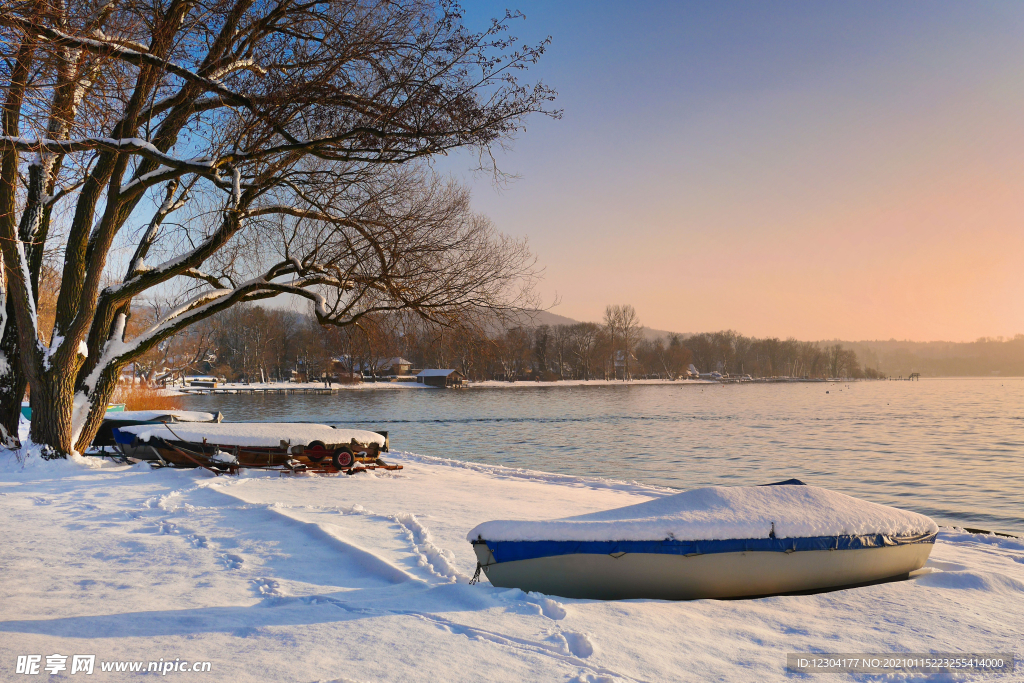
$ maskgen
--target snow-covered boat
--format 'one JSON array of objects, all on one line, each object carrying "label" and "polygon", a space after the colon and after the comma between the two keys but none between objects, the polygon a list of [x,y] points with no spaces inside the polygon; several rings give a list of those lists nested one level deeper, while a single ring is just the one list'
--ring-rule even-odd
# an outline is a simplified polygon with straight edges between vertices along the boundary
[{"label": "snow-covered boat", "polygon": [[113,412],[108,409],[92,445],[99,448],[116,447],[113,431],[114,428],[138,425],[152,424],[194,422],[209,423],[221,422],[223,417],[220,412],[212,413],[193,411],[171,410],[150,410]]},{"label": "snow-covered boat", "polygon": [[468,533],[481,567],[492,584],[572,598],[615,599],[643,598],[684,599],[750,597],[851,586],[903,577],[924,565],[936,539],[937,525],[927,516],[869,502],[792,480],[783,484],[753,487],[711,487],[692,490],[627,507],[550,521],[492,521],[481,524]]},{"label": "snow-covered boat", "polygon": [[327,425],[303,423],[191,423],[147,424],[116,427],[113,431],[115,441],[125,456],[143,460],[154,460],[181,467],[271,467],[284,466],[290,469],[330,466],[339,471],[348,470],[358,463],[371,463],[397,469],[379,462],[380,453],[388,451],[388,434],[356,429],[337,429]]}]

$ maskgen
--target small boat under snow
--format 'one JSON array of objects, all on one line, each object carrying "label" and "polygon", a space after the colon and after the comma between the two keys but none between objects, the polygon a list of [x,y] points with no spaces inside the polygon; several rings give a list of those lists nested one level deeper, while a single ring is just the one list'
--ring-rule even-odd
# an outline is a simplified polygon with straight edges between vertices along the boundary
[{"label": "small boat under snow", "polygon": [[204,423],[219,423],[224,418],[220,412],[212,413],[194,411],[172,410],[149,410],[112,412],[108,410],[92,444],[96,448],[116,447],[113,430],[122,427],[151,424],[195,422]]},{"label": "small boat under snow", "polygon": [[379,461],[380,454],[388,450],[388,434],[354,429],[337,429],[327,425],[304,423],[212,423],[185,422],[181,423],[141,424],[114,427],[113,434],[118,446],[126,457],[182,467],[283,467],[295,469],[331,467],[339,471],[348,471],[358,463],[369,463],[390,469],[397,469],[401,466],[389,466]]},{"label": "small boat under snow", "polygon": [[647,598],[684,599],[752,597],[844,587],[904,577],[925,564],[937,535],[937,525],[925,515],[880,505],[792,480],[781,485],[701,488],[618,509],[549,521],[490,521],[478,526],[468,533],[481,567],[492,584],[572,598],[613,599]]}]

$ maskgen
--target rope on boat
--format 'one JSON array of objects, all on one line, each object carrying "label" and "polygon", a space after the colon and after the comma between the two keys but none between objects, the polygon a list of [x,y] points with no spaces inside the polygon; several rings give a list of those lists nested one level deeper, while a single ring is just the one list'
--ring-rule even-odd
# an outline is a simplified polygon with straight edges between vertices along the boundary
[{"label": "rope on boat", "polygon": [[469,583],[470,585],[474,585],[478,583],[480,579],[480,577],[482,566],[478,560],[475,572]]},{"label": "rope on boat", "polygon": [[[192,457],[189,453],[182,449],[167,441],[165,441],[166,444],[183,455],[190,460],[199,466],[212,472],[218,477],[222,473],[204,464]],[[169,430],[179,441],[185,441],[171,429],[166,422],[163,426]]]}]

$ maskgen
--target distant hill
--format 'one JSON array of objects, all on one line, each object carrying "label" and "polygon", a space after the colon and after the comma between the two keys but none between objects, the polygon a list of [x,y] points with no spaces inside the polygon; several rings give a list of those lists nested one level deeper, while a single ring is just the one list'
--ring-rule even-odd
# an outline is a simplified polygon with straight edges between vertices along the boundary
[{"label": "distant hill", "polygon": [[[569,325],[578,323],[580,321],[548,311],[531,311],[524,320],[523,324],[529,326],[537,326],[545,324],[550,325]],[[651,339],[663,338],[676,333],[672,332],[644,327],[643,333],[646,338]],[[685,333],[680,333],[684,337],[689,335]]]}]

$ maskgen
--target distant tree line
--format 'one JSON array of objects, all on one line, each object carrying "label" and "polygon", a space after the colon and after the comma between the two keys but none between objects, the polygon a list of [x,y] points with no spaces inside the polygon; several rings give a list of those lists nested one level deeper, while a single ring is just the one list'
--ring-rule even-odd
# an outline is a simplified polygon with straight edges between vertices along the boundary
[{"label": "distant tree line", "polygon": [[686,338],[685,345],[692,352],[695,365],[702,370],[707,368],[718,372],[756,377],[796,377],[819,378],[827,377],[878,378],[882,376],[876,368],[862,367],[856,352],[840,343],[826,344],[818,342],[801,341],[791,338],[783,340],[775,337],[761,338],[747,337],[732,331],[694,334]]},{"label": "distant tree line", "polygon": [[1024,376],[1024,335],[1019,334],[1010,338],[998,337],[983,337],[971,342],[919,342],[891,340],[879,341],[835,342],[854,350],[865,363],[877,368],[889,376],[907,376],[916,371],[925,377],[1019,377]]},{"label": "distant tree line", "polygon": [[701,373],[716,372],[731,376],[824,378],[828,377],[879,378],[878,370],[862,367],[855,352],[839,343],[826,344],[788,339],[747,337],[732,331],[647,337],[633,306],[607,306],[602,323],[584,322],[569,324],[500,324],[496,321],[455,328],[428,325],[412,315],[367,316],[348,328],[323,327],[310,314],[243,304],[201,323],[160,345],[135,364],[136,377],[150,383],[188,374],[208,374],[250,382],[332,378],[336,381],[356,381],[388,374],[391,358],[403,358],[414,368],[454,368],[471,380],[538,381],[606,379],[685,379],[692,363]]}]

